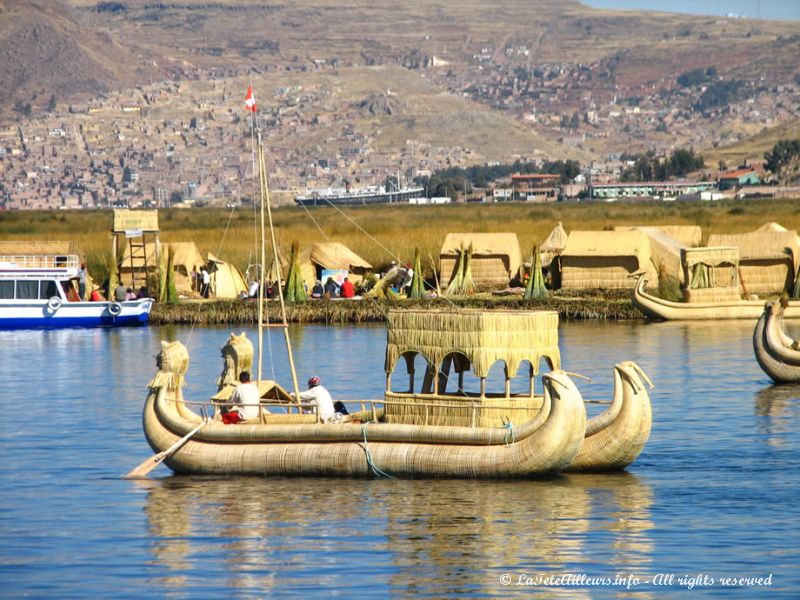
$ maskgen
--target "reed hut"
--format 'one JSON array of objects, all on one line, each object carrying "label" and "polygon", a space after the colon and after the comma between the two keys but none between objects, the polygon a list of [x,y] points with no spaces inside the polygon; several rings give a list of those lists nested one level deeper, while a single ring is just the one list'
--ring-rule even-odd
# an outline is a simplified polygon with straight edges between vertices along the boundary
[{"label": "reed hut", "polygon": [[507,287],[510,281],[518,276],[523,261],[516,233],[449,233],[446,237],[440,253],[440,287],[445,289],[456,273],[462,249],[472,248],[471,263],[472,278],[477,291],[487,291]]},{"label": "reed hut", "polygon": [[241,294],[247,292],[247,286],[244,278],[240,270],[235,266],[220,259],[209,252],[207,261],[210,280],[211,295],[219,299],[232,299],[239,298]]},{"label": "reed hut", "polygon": [[[541,406],[541,397],[535,397],[533,379],[538,373],[541,359],[545,359],[551,369],[560,368],[560,354],[558,346],[558,314],[553,311],[483,311],[463,309],[447,311],[413,310],[389,311],[385,369],[386,373],[385,420],[389,422],[418,424],[502,427],[504,422],[521,423],[533,417]],[[500,360],[504,364],[505,386],[503,391],[486,391],[486,380],[492,366]],[[527,393],[511,394],[510,381],[526,360],[530,385]],[[480,379],[480,391],[471,393],[464,390],[464,374],[470,371]],[[401,357],[404,361],[408,378],[393,383],[391,376]],[[421,378],[415,372],[415,357],[422,354],[427,365]]]},{"label": "reed hut", "polygon": [[558,222],[556,226],[551,231],[539,248],[543,269],[549,270],[552,262],[561,254],[566,246],[568,235],[563,227],[562,223]]},{"label": "reed hut", "polygon": [[[688,245],[668,234],[663,226],[654,227],[648,226],[621,226],[613,229],[617,231],[640,231],[647,235],[650,243],[651,259],[659,277],[665,275],[680,281],[683,274],[681,259],[681,250]],[[671,228],[675,230],[677,226]]]},{"label": "reed hut", "polygon": [[565,289],[633,289],[635,282],[634,273],[642,273],[650,282],[656,282],[658,275],[653,259],[649,236],[641,230],[631,231],[574,231],[569,234],[567,244],[561,255],[561,286]]},{"label": "reed hut", "polygon": [[[347,270],[350,281],[356,283],[362,280],[367,272],[372,270],[373,266],[342,243],[336,242],[318,242],[300,253],[299,261],[302,277],[309,290],[313,287],[315,280],[320,279],[322,270]],[[288,273],[288,262],[281,257],[282,269],[285,277]]]},{"label": "reed hut", "polygon": [[761,229],[749,233],[731,234],[715,234],[709,236],[708,246],[730,246],[737,247],[739,252],[739,281],[742,294],[747,297],[752,294],[768,296],[782,293],[791,290],[797,271],[800,250],[796,231],[774,231]]}]

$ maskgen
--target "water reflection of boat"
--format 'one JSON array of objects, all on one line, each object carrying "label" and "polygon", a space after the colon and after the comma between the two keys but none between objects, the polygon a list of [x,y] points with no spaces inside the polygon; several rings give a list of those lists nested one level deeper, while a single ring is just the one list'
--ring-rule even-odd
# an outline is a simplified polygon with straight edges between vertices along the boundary
[{"label": "water reflection of boat", "polygon": [[785,437],[796,430],[796,425],[792,416],[792,409],[800,404],[800,384],[786,384],[782,385],[771,385],[760,390],[755,397],[755,411],[757,415],[763,416],[767,419],[758,423],[759,428],[770,446],[781,446],[786,442]]},{"label": "water reflection of boat", "polygon": [[[368,486],[345,480],[332,485],[328,479],[282,480],[243,478],[172,477],[143,483],[146,494],[144,510],[149,526],[149,542],[154,562],[175,573],[163,582],[172,591],[187,590],[185,574],[200,570],[231,579],[231,587],[264,593],[308,571],[308,564],[328,564],[345,557],[369,555],[373,559],[359,571],[357,565],[345,571],[325,570],[330,587],[353,586],[353,573],[387,573],[396,596],[425,595],[440,597],[497,593],[499,574],[523,572],[559,573],[568,567],[579,572],[590,568],[589,556],[602,556],[614,572],[644,573],[653,566],[652,488],[633,474],[621,473],[610,475],[571,475],[542,481],[478,482],[466,487],[457,481],[390,481]],[[547,590],[568,597],[592,596],[587,590]],[[315,544],[299,543],[313,530]]]},{"label": "water reflection of boat", "polygon": [[[646,278],[640,277],[633,290],[632,303],[648,317],[663,320],[711,320],[746,319],[757,320],[762,312],[764,304],[764,300],[734,300],[718,302],[677,302],[665,300],[645,292]],[[786,318],[800,318],[800,301],[790,301],[786,313]]]},{"label": "water reflection of boat", "polygon": [[753,332],[753,344],[756,360],[764,372],[777,383],[800,383],[800,345],[788,335],[783,324],[786,308],[784,303],[777,301],[767,302]]}]

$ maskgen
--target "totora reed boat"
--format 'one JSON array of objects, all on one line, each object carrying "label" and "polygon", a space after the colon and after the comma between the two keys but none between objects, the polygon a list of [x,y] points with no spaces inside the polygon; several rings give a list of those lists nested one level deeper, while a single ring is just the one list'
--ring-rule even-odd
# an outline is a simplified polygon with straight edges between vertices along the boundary
[{"label": "totora reed boat", "polygon": [[[651,406],[644,382],[650,381],[634,363],[624,362],[614,366],[614,400],[604,412],[587,421],[583,398],[568,374],[560,369],[557,342],[557,312],[490,313],[477,311],[438,312],[392,311],[389,316],[386,356],[386,391],[383,401],[357,401],[366,408],[332,423],[321,423],[315,413],[301,413],[316,407],[298,405],[289,393],[273,381],[259,381],[263,410],[258,418],[236,425],[222,424],[219,408],[230,398],[237,375],[252,366],[253,346],[244,335],[232,335],[223,349],[224,365],[218,392],[210,401],[186,402],[181,390],[190,356],[181,342],[164,343],[144,408],[143,423],[148,442],[175,473],[277,475],[391,476],[458,478],[524,478],[563,471],[597,472],[623,469],[637,457],[648,439],[651,422]],[[497,359],[506,362],[506,391],[495,393],[485,391],[486,374]],[[524,363],[531,382],[527,393],[511,394],[509,380]],[[409,378],[400,392],[393,388],[391,374],[397,363],[405,364]],[[542,375],[542,393],[534,393],[535,367],[543,357],[554,370]],[[480,381],[480,392],[467,393],[462,385],[469,368]],[[415,387],[415,357],[425,357],[421,386]],[[189,408],[193,405],[204,405],[214,416],[206,420]]]},{"label": "totora reed boat", "polygon": [[764,372],[777,383],[800,383],[800,342],[793,340],[786,331],[783,322],[787,302],[771,301],[764,306],[762,314],[757,323],[753,335],[753,343],[756,360]]},{"label": "totora reed boat", "polygon": [[[561,369],[558,342],[558,312],[546,311],[411,310],[388,312],[384,397],[380,400],[344,400],[353,411],[356,403],[362,409],[323,423],[315,404],[301,404],[282,293],[278,282],[282,324],[270,324],[283,330],[295,394],[261,377],[263,298],[258,297],[258,416],[242,423],[225,424],[221,412],[229,404],[240,373],[253,369],[253,344],[243,335],[232,335],[222,350],[223,366],[216,396],[198,401],[186,400],[181,393],[190,355],[181,342],[162,343],[156,376],[151,380],[143,414],[144,436],[157,454],[126,475],[140,478],[162,461],[176,473],[243,475],[312,475],[356,477],[385,476],[443,478],[525,478],[566,471],[606,471],[623,469],[639,455],[649,436],[651,423],[650,399],[644,384],[650,381],[634,363],[624,362],[614,366],[615,397],[606,410],[588,421],[584,401],[569,374]],[[269,231],[276,249],[261,140],[258,134],[258,156],[261,197],[262,265],[264,261],[264,206],[269,217]],[[501,391],[486,390],[490,367],[500,361],[504,366],[505,388]],[[527,376],[525,391],[512,393],[512,380],[519,370]],[[540,392],[534,386],[542,359],[551,369],[542,375]],[[392,374],[404,367],[408,377],[393,383]]]},{"label": "totora reed boat", "polygon": [[[694,302],[675,302],[662,299],[645,292],[647,280],[640,276],[633,290],[632,303],[648,317],[661,320],[710,320],[743,319],[757,320],[764,310],[764,300],[737,300]],[[800,318],[800,301],[790,301],[787,306],[784,317],[790,319]]]}]

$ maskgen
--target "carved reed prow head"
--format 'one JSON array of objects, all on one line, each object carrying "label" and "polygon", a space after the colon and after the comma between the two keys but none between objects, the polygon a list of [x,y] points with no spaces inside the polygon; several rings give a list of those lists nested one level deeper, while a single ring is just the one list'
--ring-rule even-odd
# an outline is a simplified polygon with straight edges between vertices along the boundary
[{"label": "carved reed prow head", "polygon": [[234,385],[238,383],[240,373],[243,371],[252,371],[253,357],[253,345],[247,338],[244,332],[238,335],[231,334],[226,344],[222,347],[221,352],[223,360],[223,369],[217,383],[220,389],[227,385]]},{"label": "carved reed prow head", "polygon": [[162,351],[156,356],[156,363],[158,370],[155,377],[149,382],[149,387],[154,388],[162,387],[175,388],[182,386],[184,383],[184,376],[188,368],[189,362],[189,356],[188,351],[184,345],[178,341],[171,342],[161,341]]}]

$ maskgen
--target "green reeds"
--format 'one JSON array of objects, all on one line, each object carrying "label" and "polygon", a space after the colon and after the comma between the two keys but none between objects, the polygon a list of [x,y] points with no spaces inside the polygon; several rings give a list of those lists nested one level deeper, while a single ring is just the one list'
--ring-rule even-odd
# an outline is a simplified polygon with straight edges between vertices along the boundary
[{"label": "green reeds", "polygon": [[467,250],[462,244],[460,249],[458,262],[453,277],[445,290],[444,295],[449,297],[456,296],[465,296],[476,293],[475,286],[472,277],[472,269],[471,264],[473,250],[471,244]]},{"label": "green reeds", "polygon": [[293,242],[291,249],[291,254],[289,272],[287,277],[286,288],[284,291],[284,297],[287,302],[298,302],[306,300],[307,296],[302,278],[299,260],[299,246],[297,242]]},{"label": "green reeds", "polygon": [[175,279],[174,268],[174,250],[170,249],[167,256],[166,273],[165,295],[162,301],[168,303],[174,303],[178,301],[178,296]]},{"label": "green reeds", "polygon": [[420,253],[418,248],[415,248],[415,255],[413,271],[414,270],[411,286],[411,289],[408,297],[414,299],[421,299],[426,297],[426,293],[424,287],[424,283],[421,272],[421,266]]},{"label": "green reeds", "polygon": [[531,271],[523,298],[527,300],[545,298],[548,294],[545,284],[542,268],[541,257],[538,246],[534,245],[531,256]]}]

